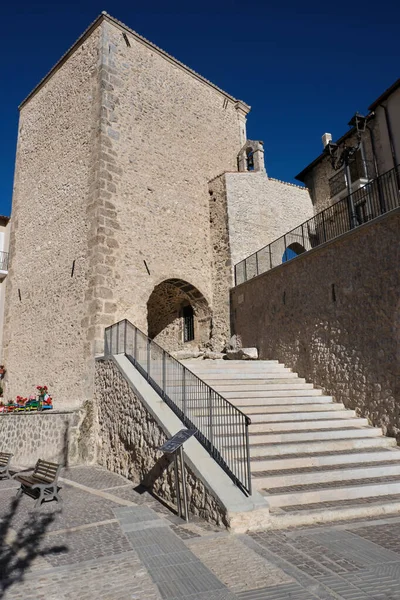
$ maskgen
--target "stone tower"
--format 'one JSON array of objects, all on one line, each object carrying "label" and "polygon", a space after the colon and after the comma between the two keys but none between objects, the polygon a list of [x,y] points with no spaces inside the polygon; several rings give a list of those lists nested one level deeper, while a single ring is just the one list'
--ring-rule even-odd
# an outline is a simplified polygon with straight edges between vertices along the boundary
[{"label": "stone tower", "polygon": [[[20,113],[10,248],[10,269],[4,338],[4,358],[8,372],[7,396],[30,393],[34,384],[45,383],[51,388],[59,407],[76,407],[92,396],[95,355],[102,352],[104,327],[125,317],[155,337],[160,334],[165,346],[174,331],[183,342],[221,349],[228,333],[228,314],[215,297],[210,224],[208,182],[225,171],[237,171],[237,157],[246,140],[245,123],[249,107],[226,93],[119,22],[103,12],[20,106]],[[182,338],[180,315],[189,315],[194,315],[191,339]]]}]

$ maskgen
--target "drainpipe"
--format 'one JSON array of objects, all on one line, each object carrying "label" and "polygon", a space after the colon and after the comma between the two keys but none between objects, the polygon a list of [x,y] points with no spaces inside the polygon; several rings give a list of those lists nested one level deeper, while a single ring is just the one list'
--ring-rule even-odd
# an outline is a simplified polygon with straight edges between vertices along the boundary
[{"label": "drainpipe", "polygon": [[398,163],[398,158],[396,154],[396,151],[394,143],[393,131],[391,122],[389,112],[386,105],[380,104],[384,111],[387,128],[389,139],[391,151],[395,173],[397,186],[397,190],[400,190],[400,175],[398,167],[397,169]]},{"label": "drainpipe", "polygon": [[366,129],[368,130],[371,142],[372,153],[373,157],[375,173],[376,178],[380,175],[376,156],[376,146],[375,137],[372,128],[367,123]]},{"label": "drainpipe", "polygon": [[375,171],[377,179],[377,184],[379,201],[379,205],[381,210],[381,214],[386,213],[385,200],[384,195],[382,189],[378,164],[376,154],[376,143],[374,133],[372,128],[368,124],[366,127],[369,132],[371,143]]}]

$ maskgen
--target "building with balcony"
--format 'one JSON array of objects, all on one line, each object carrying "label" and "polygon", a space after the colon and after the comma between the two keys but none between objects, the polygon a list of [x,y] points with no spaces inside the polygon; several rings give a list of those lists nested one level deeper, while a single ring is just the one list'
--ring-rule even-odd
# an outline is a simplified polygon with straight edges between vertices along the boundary
[{"label": "building with balcony", "polygon": [[[344,168],[336,170],[332,166],[329,154],[326,150],[327,144],[331,139],[331,134],[323,134],[323,150],[320,155],[300,172],[296,178],[307,186],[310,191],[315,213],[319,212],[348,196],[350,192],[355,192],[375,178],[399,165],[400,161],[400,78],[391,86],[369,106],[365,131],[362,135],[359,147],[350,160],[349,167],[351,186],[350,191],[346,178]],[[352,127],[335,142],[340,148],[356,145],[357,140],[356,126]]]}]

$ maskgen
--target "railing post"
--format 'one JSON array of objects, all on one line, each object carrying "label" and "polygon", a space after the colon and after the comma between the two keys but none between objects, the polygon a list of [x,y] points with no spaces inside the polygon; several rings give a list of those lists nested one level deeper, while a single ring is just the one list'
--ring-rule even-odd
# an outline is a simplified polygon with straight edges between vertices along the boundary
[{"label": "railing post", "polygon": [[127,353],[127,321],[125,318],[124,329],[124,355],[128,354]]},{"label": "railing post", "polygon": [[323,230],[324,242],[328,241],[327,240],[326,230],[325,226],[324,211],[322,211],[321,214],[322,226]]},{"label": "railing post", "polygon": [[182,408],[184,416],[185,418],[186,416],[186,371],[186,367],[183,367],[182,386]]},{"label": "railing post", "polygon": [[134,360],[137,361],[137,333],[138,331],[136,326],[134,329]]},{"label": "railing post", "polygon": [[150,379],[150,364],[151,346],[150,348],[151,342],[149,338],[147,338],[147,379]]},{"label": "railing post", "polygon": [[211,446],[214,446],[213,433],[213,416],[212,395],[212,390],[210,387],[209,390],[209,433],[210,431],[209,438]]},{"label": "railing post", "polygon": [[246,419],[245,429],[246,441],[246,451],[247,471],[248,491],[250,496],[252,495],[252,491],[251,472],[250,453],[249,444],[249,436],[248,423]]},{"label": "railing post", "polygon": [[165,397],[166,393],[166,355],[165,351],[163,351],[162,358],[162,386],[163,394]]}]

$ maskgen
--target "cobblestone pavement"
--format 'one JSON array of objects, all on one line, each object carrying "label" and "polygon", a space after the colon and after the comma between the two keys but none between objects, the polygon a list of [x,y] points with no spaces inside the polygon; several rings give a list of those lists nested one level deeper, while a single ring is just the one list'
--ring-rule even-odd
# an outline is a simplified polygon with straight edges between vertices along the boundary
[{"label": "cobblestone pavement", "polygon": [[197,519],[186,524],[150,495],[121,477],[94,466],[65,469],[62,474],[62,504],[49,503],[34,512],[32,499],[25,496],[15,502],[16,482],[8,480],[0,480],[0,600],[225,600],[400,600],[400,516],[380,520],[354,521],[332,525],[234,535]]}]

